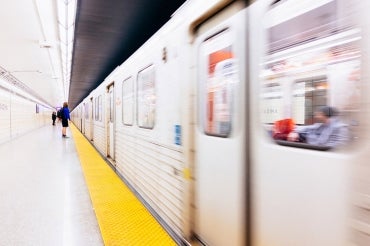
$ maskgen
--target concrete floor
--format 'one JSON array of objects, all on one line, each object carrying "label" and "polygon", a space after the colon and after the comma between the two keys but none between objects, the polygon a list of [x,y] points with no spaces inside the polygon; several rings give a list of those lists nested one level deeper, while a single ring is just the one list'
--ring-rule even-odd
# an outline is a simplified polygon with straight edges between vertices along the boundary
[{"label": "concrete floor", "polygon": [[86,245],[93,246],[104,245],[102,240],[97,222],[92,206],[77,154],[73,138],[68,129],[67,134],[70,138],[62,138],[60,123],[55,126],[46,126],[28,133],[13,140],[0,145],[0,246],[35,245],[39,246],[78,245]]}]

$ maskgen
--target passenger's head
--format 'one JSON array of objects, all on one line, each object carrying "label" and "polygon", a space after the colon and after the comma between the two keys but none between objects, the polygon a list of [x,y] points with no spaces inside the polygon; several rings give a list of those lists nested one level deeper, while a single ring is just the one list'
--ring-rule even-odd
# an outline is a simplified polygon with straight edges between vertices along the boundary
[{"label": "passenger's head", "polygon": [[333,107],[329,106],[323,106],[319,108],[318,109],[315,113],[315,117],[317,121],[325,123],[330,118],[338,115],[338,111]]},{"label": "passenger's head", "polygon": [[68,107],[68,103],[66,102],[64,102],[63,105],[63,107]]}]

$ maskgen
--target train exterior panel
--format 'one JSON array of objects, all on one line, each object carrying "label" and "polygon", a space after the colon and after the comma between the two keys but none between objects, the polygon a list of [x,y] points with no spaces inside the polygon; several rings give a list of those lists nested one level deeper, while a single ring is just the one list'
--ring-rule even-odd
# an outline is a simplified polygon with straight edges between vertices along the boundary
[{"label": "train exterior panel", "polygon": [[[206,245],[346,245],[351,242],[366,246],[368,229],[364,215],[368,216],[369,183],[366,179],[368,154],[369,100],[368,70],[369,58],[369,25],[365,11],[370,5],[362,1],[347,2],[342,0],[295,1],[291,0],[281,1],[260,0],[246,6],[244,1],[187,1],[162,28],[127,60],[113,71],[72,113],[77,126],[95,146],[111,163],[122,177],[140,196],[165,225],[186,241],[194,238]],[[277,123],[284,119],[294,122],[297,128],[311,125],[316,122],[314,111],[323,106],[331,106],[340,110],[338,117],[351,133],[344,144],[337,148],[293,142],[275,138]]]},{"label": "train exterior panel", "polygon": [[[115,86],[116,98],[121,104],[116,107],[116,116],[115,121],[116,125],[115,158],[117,168],[133,185],[151,206],[155,207],[158,214],[178,232],[182,231],[184,200],[185,188],[183,175],[184,163],[184,155],[181,143],[181,135],[175,131],[181,131],[181,102],[182,96],[180,90],[187,77],[174,75],[181,74],[178,58],[174,56],[182,58],[177,47],[167,46],[172,43],[167,39],[157,39],[145,48],[138,54],[134,54],[127,62],[122,65],[122,74],[126,76],[116,81]],[[162,47],[167,49],[167,63],[162,60]],[[135,99],[134,91],[138,92]]]}]

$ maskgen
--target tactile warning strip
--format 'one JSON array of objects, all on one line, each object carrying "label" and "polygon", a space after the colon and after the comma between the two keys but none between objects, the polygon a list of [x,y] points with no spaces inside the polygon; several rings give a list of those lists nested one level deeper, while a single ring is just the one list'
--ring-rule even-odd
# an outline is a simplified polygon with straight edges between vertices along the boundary
[{"label": "tactile warning strip", "polygon": [[75,142],[92,202],[104,242],[108,246],[136,246],[159,245],[163,246],[176,244],[173,240],[122,181],[114,172],[94,148],[77,129],[72,123],[70,127]]}]

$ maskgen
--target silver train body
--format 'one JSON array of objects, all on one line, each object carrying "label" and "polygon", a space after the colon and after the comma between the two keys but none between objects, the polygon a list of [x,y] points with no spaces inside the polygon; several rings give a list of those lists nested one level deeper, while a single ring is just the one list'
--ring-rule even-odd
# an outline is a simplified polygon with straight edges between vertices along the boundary
[{"label": "silver train body", "polygon": [[[200,1],[190,0],[185,3],[163,27],[127,60],[115,70],[72,111],[72,119],[81,131],[110,162],[127,183],[136,191],[166,226],[183,239],[189,241],[194,237],[207,245],[282,245],[286,246],[309,245],[369,245],[370,226],[369,141],[370,108],[369,51],[370,38],[369,1],[319,0],[256,1],[248,6],[242,1],[212,0]],[[278,119],[293,118],[297,124],[303,125],[311,123],[314,108],[321,105],[330,105],[340,109],[340,116],[350,129],[351,139],[344,147],[325,151],[317,146],[287,144],[271,139],[272,126]]]}]

